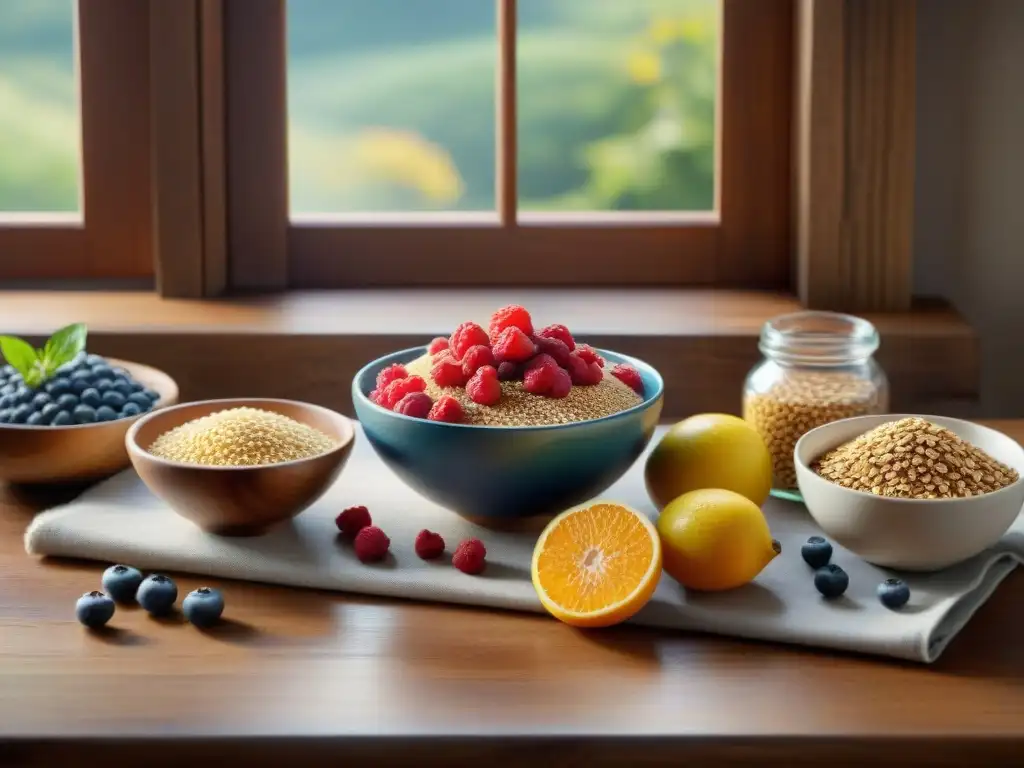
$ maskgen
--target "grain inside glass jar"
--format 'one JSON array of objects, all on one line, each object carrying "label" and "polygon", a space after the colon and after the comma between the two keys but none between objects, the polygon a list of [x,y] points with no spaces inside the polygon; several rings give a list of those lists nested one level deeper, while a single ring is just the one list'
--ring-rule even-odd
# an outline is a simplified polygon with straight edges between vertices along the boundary
[{"label": "grain inside glass jar", "polygon": [[793,453],[797,441],[807,432],[819,426],[841,419],[884,412],[888,409],[888,383],[872,356],[878,345],[878,334],[869,322],[851,316],[824,312],[802,312],[776,318],[765,325],[759,346],[765,358],[748,375],[743,396],[743,416],[762,436],[771,454],[775,488],[795,488],[796,480]]}]

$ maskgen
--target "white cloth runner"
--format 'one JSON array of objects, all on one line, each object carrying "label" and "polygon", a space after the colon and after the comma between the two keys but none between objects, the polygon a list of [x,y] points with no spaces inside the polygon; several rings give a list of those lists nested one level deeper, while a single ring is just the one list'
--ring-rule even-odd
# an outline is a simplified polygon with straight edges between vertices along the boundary
[{"label": "white cloth runner", "polygon": [[[391,474],[359,432],[353,453],[337,484],[318,503],[291,522],[257,538],[221,538],[205,534],[169,510],[148,491],[134,471],[126,471],[98,485],[70,504],[38,515],[25,534],[28,553],[128,563],[147,571],[164,570],[288,585],[536,612],[542,611],[530,581],[529,570],[534,536],[481,530],[418,496]],[[863,562],[837,545],[833,559],[850,574],[850,587],[843,598],[827,602],[815,591],[811,571],[800,556],[800,546],[810,536],[820,533],[802,505],[770,499],[765,509],[773,534],[783,545],[782,553],[750,585],[722,594],[689,594],[665,574],[652,601],[632,621],[645,625],[706,632],[869,653],[931,663],[1005,577],[1024,557],[1024,516],[1020,517],[998,546],[972,560],[936,575],[903,575],[912,590],[911,602],[897,613],[882,607],[874,593],[878,583],[892,574]],[[378,565],[360,564],[349,547],[338,542],[333,518],[342,508],[364,503],[391,539],[393,557]],[[483,576],[468,576],[454,569],[447,558],[430,563],[420,560],[413,551],[414,535],[424,527],[442,533],[450,552],[461,538],[477,535],[486,543],[489,564]],[[655,514],[643,488],[643,459],[602,496]]]}]

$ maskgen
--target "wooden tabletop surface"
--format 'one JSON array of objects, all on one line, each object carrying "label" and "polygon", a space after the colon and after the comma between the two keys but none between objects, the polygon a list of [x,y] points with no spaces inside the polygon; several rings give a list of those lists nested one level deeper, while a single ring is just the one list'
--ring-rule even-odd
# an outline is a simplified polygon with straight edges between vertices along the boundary
[{"label": "wooden tabletop surface", "polygon": [[[0,488],[0,766],[97,764],[204,765],[235,757],[252,766],[293,765],[361,765],[473,764],[648,765],[703,758],[719,765],[759,764],[774,758],[787,765],[846,764],[1014,765],[1024,758],[1024,572],[1012,573],[936,664],[927,666],[696,635],[619,628],[586,634],[542,617],[223,582],[231,621],[208,635],[178,622],[158,623],[139,610],[121,609],[111,632],[92,635],[75,622],[72,605],[79,595],[98,586],[101,564],[35,561],[24,553],[21,533],[35,512],[52,500]],[[1023,421],[994,424],[1024,441]],[[179,576],[179,595],[201,584],[198,578]]]}]

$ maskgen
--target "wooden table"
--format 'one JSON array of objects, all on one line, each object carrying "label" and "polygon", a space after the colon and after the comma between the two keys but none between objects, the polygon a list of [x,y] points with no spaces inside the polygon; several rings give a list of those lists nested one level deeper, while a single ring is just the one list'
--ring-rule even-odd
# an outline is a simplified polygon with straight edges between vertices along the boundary
[{"label": "wooden table", "polygon": [[[232,622],[205,636],[189,625],[155,622],[140,611],[120,610],[115,631],[94,636],[74,622],[73,603],[80,594],[98,586],[99,564],[39,563],[23,553],[22,532],[43,501],[6,490],[0,501],[0,765],[80,765],[85,756],[102,765],[210,765],[236,757],[245,768],[267,765],[377,765],[464,764],[647,765],[703,759],[718,765],[761,764],[771,759],[786,765],[1014,765],[1024,758],[1024,572],[1011,575],[936,664],[930,667],[702,636],[660,633],[625,627],[586,635],[546,618],[273,588],[233,582],[223,583]],[[996,425],[1024,440],[1024,421]],[[181,594],[201,584],[197,578],[180,576]]]}]

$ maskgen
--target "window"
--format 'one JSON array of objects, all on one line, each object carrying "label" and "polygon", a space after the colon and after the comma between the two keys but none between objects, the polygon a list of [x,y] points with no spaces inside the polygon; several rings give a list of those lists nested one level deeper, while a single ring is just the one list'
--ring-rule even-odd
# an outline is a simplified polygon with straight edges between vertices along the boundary
[{"label": "window", "polygon": [[130,0],[5,0],[0,6],[0,286],[20,280],[142,278],[152,275],[149,184],[148,25],[147,3]]},{"label": "window", "polygon": [[230,282],[239,287],[321,287],[446,284],[657,284],[787,288],[790,277],[790,132],[793,16],[791,0],[439,0],[225,0],[226,164]]}]

